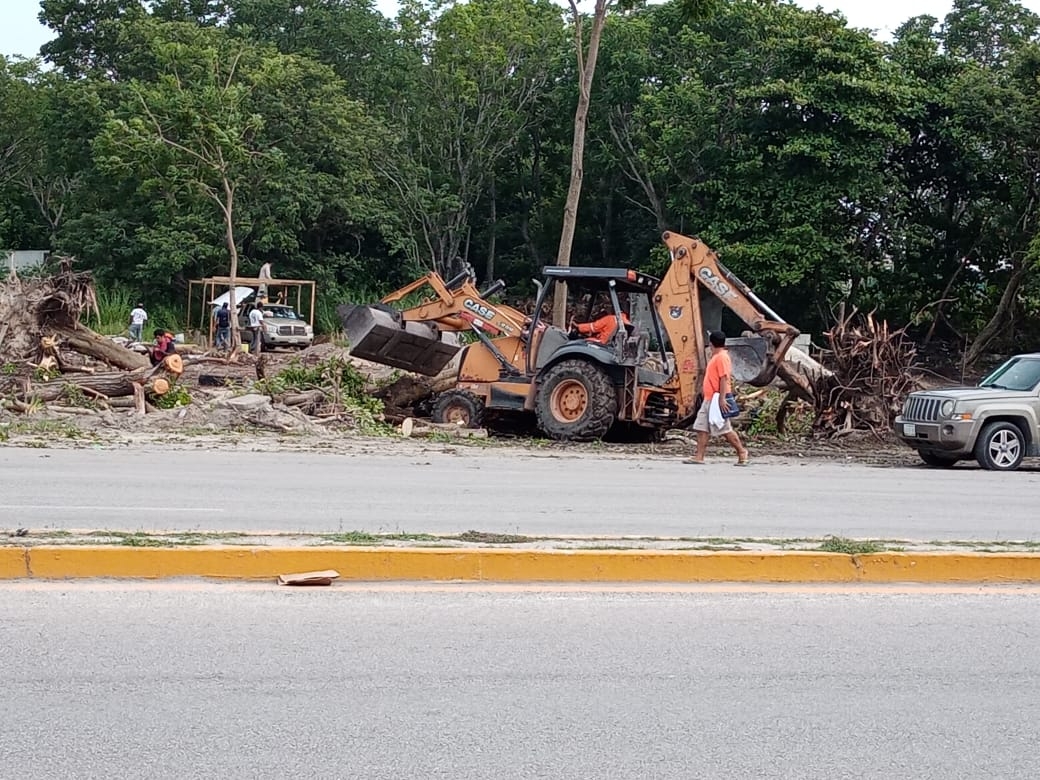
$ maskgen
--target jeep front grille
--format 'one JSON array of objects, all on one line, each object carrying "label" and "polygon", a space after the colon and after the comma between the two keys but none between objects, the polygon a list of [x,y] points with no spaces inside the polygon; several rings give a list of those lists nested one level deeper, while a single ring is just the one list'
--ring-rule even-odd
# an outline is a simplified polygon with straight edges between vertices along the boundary
[{"label": "jeep front grille", "polygon": [[933,422],[939,420],[942,399],[923,397],[915,397],[911,396],[908,402],[904,416],[904,419],[915,422]]}]

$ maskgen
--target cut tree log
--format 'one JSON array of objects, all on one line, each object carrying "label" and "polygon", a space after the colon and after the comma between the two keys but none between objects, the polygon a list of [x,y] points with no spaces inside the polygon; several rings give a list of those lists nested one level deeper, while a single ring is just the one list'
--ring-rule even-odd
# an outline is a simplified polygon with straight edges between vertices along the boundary
[{"label": "cut tree log", "polygon": [[440,434],[455,438],[473,438],[484,439],[488,438],[488,430],[481,428],[468,428],[448,423],[436,423],[426,420],[416,420],[412,418],[405,418],[401,424],[400,431],[404,437],[426,437]]},{"label": "cut tree log", "polygon": [[149,367],[150,362],[147,356],[139,354],[117,344],[99,335],[85,326],[78,325],[74,328],[61,328],[55,330],[55,334],[64,340],[70,348],[81,354],[93,357],[115,367],[130,371]]},{"label": "cut tree log", "polygon": [[96,415],[98,410],[82,407],[60,406],[52,405],[48,407],[48,411],[52,413],[76,415]]},{"label": "cut tree log", "polygon": [[111,372],[88,375],[77,375],[32,386],[23,393],[21,400],[37,399],[46,402],[54,401],[63,397],[70,386],[79,389],[95,398],[99,395],[109,398],[134,395],[134,387],[140,385],[154,394],[161,395],[169,390],[169,381],[162,377],[154,377],[156,370],[149,367],[147,371],[121,372]]},{"label": "cut tree log", "polygon": [[326,392],[318,388],[313,390],[304,391],[297,393],[289,393],[276,397],[275,400],[289,407],[297,408],[306,413],[311,413],[327,400]]}]

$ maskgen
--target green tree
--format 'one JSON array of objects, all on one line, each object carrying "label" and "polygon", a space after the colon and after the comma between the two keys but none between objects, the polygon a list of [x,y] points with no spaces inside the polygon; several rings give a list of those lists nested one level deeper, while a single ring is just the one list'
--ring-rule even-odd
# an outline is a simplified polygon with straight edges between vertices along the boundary
[{"label": "green tree", "polygon": [[153,204],[150,231],[153,247],[163,252],[151,262],[151,270],[173,274],[190,263],[199,241],[186,240],[187,253],[173,246],[192,232],[204,236],[212,231],[211,214],[218,216],[231,278],[240,274],[239,256],[245,245],[255,256],[296,252],[302,231],[331,207],[345,219],[364,220],[367,215],[359,212],[374,187],[368,157],[380,142],[380,127],[369,119],[360,105],[346,98],[340,82],[328,68],[308,60],[238,41],[224,31],[180,23],[150,23],[152,57],[159,76],[155,81],[132,80],[127,97],[96,142],[99,165]]},{"label": "green tree", "polygon": [[434,20],[422,7],[408,8],[402,23],[423,64],[414,75],[413,87],[389,108],[391,119],[401,130],[401,144],[385,157],[382,168],[399,208],[397,245],[416,267],[431,267],[449,275],[469,260],[471,218],[479,202],[489,194],[494,171],[517,146],[536,115],[536,107],[551,88],[551,64],[562,43],[563,29],[558,10],[547,0],[477,0],[449,7]]}]

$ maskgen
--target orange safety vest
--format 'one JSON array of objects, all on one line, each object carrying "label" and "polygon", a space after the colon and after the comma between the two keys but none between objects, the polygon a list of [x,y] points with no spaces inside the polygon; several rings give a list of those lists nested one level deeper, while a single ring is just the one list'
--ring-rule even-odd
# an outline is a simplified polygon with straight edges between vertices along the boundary
[{"label": "orange safety vest", "polygon": [[[576,328],[580,334],[589,336],[587,340],[606,345],[612,339],[617,330],[617,317],[613,314],[608,314],[591,322],[576,324]],[[622,311],[622,321],[627,325],[631,324],[628,315]]]}]

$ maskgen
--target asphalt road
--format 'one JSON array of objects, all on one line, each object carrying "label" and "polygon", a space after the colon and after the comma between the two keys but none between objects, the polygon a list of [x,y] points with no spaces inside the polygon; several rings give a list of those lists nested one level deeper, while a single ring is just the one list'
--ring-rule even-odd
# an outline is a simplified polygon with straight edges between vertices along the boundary
[{"label": "asphalt road", "polygon": [[1035,779],[1040,725],[1040,606],[1036,591],[874,592],[805,590],[629,592],[350,588],[278,590],[273,586],[226,586],[187,582],[167,585],[0,584],[0,776],[7,778],[393,778],[633,778],[966,778]]},{"label": "asphalt road", "polygon": [[191,450],[81,450],[0,448],[0,530],[13,527],[136,530],[228,530],[308,532],[459,532],[467,530],[528,534],[614,534],[752,537],[846,536],[922,540],[1034,540],[1040,535],[1040,516],[1035,511],[1040,472],[997,474],[969,468],[939,471],[916,468],[885,468],[816,461],[757,462],[744,470],[721,458],[702,467],[683,465],[679,459],[606,458],[574,454],[535,456],[518,451],[435,446],[426,451],[349,454]]}]

